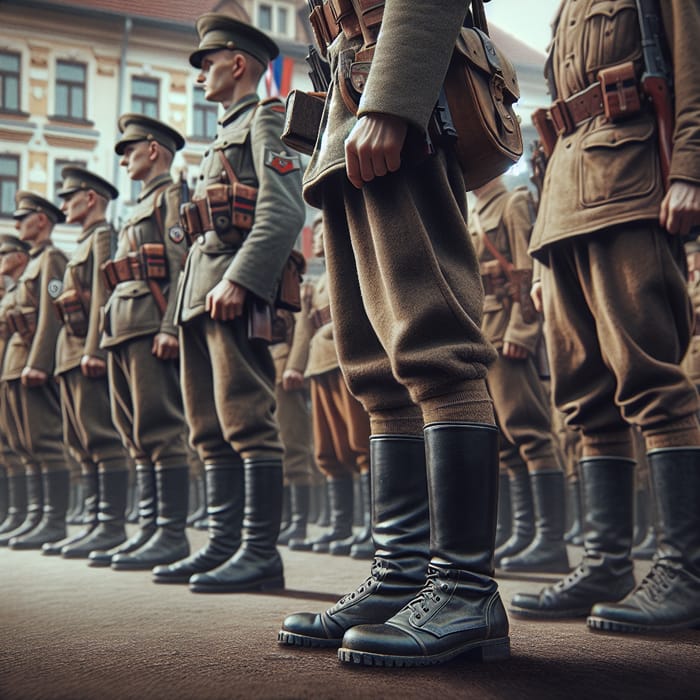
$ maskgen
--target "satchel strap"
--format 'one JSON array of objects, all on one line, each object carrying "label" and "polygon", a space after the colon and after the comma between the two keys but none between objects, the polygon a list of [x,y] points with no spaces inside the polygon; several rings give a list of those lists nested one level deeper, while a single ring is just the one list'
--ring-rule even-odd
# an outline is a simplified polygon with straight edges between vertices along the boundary
[{"label": "satchel strap", "polygon": [[489,34],[487,21],[484,7],[483,0],[472,0],[471,5],[473,26],[488,35]]}]

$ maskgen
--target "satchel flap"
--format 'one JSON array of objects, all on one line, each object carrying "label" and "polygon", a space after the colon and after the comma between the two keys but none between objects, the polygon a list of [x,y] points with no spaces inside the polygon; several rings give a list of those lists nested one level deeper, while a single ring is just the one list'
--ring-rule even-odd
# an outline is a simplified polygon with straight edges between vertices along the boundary
[{"label": "satchel flap", "polygon": [[506,90],[510,95],[509,103],[518,101],[520,94],[515,68],[511,62],[493,43],[487,35],[475,28],[463,27],[456,43],[455,50],[462,54],[471,64],[488,74],[500,74],[504,81]]}]

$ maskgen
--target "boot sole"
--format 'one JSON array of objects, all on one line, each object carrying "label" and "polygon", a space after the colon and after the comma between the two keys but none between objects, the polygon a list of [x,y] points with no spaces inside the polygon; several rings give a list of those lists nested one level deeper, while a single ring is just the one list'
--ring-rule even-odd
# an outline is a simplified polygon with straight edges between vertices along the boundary
[{"label": "boot sole", "polygon": [[659,634],[684,630],[687,629],[697,629],[700,625],[700,618],[671,625],[644,625],[614,621],[596,616],[589,616],[587,620],[587,625],[592,631],[615,632],[631,634]]},{"label": "boot sole", "polygon": [[278,634],[278,642],[285,645],[309,648],[339,648],[342,642],[342,638],[334,639],[330,639],[316,638],[297,634],[281,630]]},{"label": "boot sole", "polygon": [[367,666],[394,667],[406,667],[427,666],[440,664],[462,655],[469,655],[472,660],[484,662],[494,662],[510,659],[510,639],[506,638],[468,643],[441,653],[427,656],[398,656],[361,652],[341,647],[338,651],[338,658],[341,662]]},{"label": "boot sole", "polygon": [[284,589],[285,586],[284,577],[277,578],[243,584],[190,584],[189,589],[194,593],[225,593],[248,592],[258,591],[260,592],[278,590]]},{"label": "boot sole", "polygon": [[162,577],[153,575],[152,582],[160,584],[185,584],[189,583],[190,577],[196,573],[203,573],[201,572],[194,572],[191,574],[178,576]]},{"label": "boot sole", "polygon": [[501,571],[511,573],[540,573],[563,574],[568,574],[572,568],[567,562],[562,564],[545,564],[533,566],[508,566],[501,564],[500,569]]},{"label": "boot sole", "polygon": [[573,609],[553,611],[533,610],[509,607],[508,613],[517,618],[537,620],[561,620],[586,618],[590,613],[590,608],[584,609]]}]

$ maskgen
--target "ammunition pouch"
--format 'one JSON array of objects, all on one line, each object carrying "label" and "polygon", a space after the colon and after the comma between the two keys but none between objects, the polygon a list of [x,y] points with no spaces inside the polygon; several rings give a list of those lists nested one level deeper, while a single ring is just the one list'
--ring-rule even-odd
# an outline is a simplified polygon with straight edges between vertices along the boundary
[{"label": "ammunition pouch", "polygon": [[24,311],[13,309],[7,311],[7,322],[10,329],[13,333],[17,333],[25,344],[30,344],[32,341],[36,332],[37,324],[37,314],[36,310]]},{"label": "ammunition pouch", "polygon": [[300,90],[292,90],[286,98],[285,121],[281,137],[284,144],[305,155],[312,155],[317,140],[324,108],[326,93],[304,92]]},{"label": "ammunition pouch", "polygon": [[167,261],[164,243],[148,243],[142,245],[137,252],[129,252],[125,257],[114,260],[107,261],[100,266],[100,270],[104,284],[111,293],[119,283],[133,280],[160,281],[168,279]]},{"label": "ammunition pouch", "polygon": [[530,294],[532,285],[532,269],[518,269],[514,268],[509,271],[508,276],[509,280],[508,289],[513,302],[519,303],[521,315],[526,324],[534,323],[538,318],[538,313],[535,308]]},{"label": "ammunition pouch", "polygon": [[384,2],[375,0],[356,0],[361,14],[358,16],[351,0],[323,0],[322,5],[314,7],[309,18],[317,45],[323,57],[327,56],[327,48],[330,44],[342,31],[346,38],[350,40],[363,35],[365,45],[370,45],[376,42],[383,15]]},{"label": "ammunition pouch", "polygon": [[306,263],[302,254],[298,251],[292,250],[283,268],[278,288],[274,305],[276,308],[296,312],[301,311],[301,284],[306,267]]},{"label": "ammunition pouch", "polygon": [[605,116],[611,121],[617,121],[637,114],[642,110],[637,77],[634,65],[631,61],[601,70],[597,75],[600,83]]},{"label": "ammunition pouch", "polygon": [[332,321],[330,306],[329,305],[319,308],[313,308],[309,315],[311,322],[316,330],[329,323]]},{"label": "ammunition pouch", "polygon": [[55,306],[60,320],[66,327],[70,334],[82,338],[86,337],[88,330],[89,319],[82,297],[77,289],[68,289],[58,296],[54,301]]},{"label": "ammunition pouch", "polygon": [[194,243],[196,238],[212,228],[206,203],[206,199],[200,199],[183,203],[180,208],[180,224],[188,239],[190,245]]}]

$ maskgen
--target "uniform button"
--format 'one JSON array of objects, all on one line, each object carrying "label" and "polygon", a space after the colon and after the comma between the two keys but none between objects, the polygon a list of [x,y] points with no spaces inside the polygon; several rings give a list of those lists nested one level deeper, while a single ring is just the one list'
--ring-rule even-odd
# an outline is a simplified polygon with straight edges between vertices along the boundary
[{"label": "uniform button", "polygon": [[205,241],[205,237],[203,234],[199,236],[197,240],[200,245],[204,245]]}]

